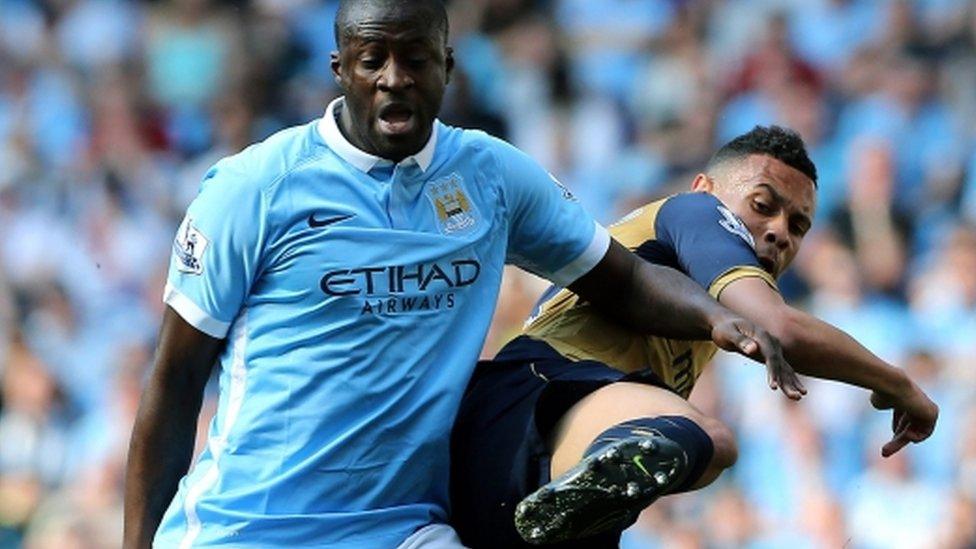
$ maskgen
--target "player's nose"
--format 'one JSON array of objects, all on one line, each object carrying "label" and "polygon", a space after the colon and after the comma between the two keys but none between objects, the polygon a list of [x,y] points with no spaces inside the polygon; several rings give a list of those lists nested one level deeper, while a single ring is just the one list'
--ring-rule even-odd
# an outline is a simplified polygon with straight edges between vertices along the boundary
[{"label": "player's nose", "polygon": [[775,245],[778,249],[784,249],[790,245],[790,243],[787,220],[783,219],[777,218],[770,221],[766,228],[764,235],[764,240],[769,244]]},{"label": "player's nose", "polygon": [[385,91],[399,91],[412,86],[414,82],[408,71],[392,55],[383,69],[377,82],[378,87]]}]

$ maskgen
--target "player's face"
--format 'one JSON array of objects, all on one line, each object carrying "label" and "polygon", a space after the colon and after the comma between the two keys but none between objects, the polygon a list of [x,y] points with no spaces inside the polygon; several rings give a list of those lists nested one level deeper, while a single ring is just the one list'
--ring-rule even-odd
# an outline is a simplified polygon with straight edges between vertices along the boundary
[{"label": "player's face", "polygon": [[453,64],[451,49],[445,46],[443,32],[423,20],[423,11],[417,10],[395,13],[378,8],[362,12],[344,39],[341,51],[333,54],[332,66],[334,74],[345,95],[345,109],[349,112],[343,114],[350,140],[365,151],[390,160],[398,161],[419,151],[429,139],[433,121],[438,113]]},{"label": "player's face", "polygon": [[764,269],[777,277],[788,267],[796,255],[804,237],[811,227],[816,205],[816,193],[812,180],[801,172],[772,157],[761,155],[750,155],[716,177],[725,181],[715,181],[711,190],[726,206],[741,218],[750,231],[755,241],[757,254]]}]

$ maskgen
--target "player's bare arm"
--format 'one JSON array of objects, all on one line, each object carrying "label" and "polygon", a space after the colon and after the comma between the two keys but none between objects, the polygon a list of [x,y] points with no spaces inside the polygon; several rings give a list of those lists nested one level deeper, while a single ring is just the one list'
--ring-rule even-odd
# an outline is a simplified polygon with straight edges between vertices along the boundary
[{"label": "player's bare arm", "polygon": [[197,330],[167,306],[163,319],[154,366],[141,399],[130,442],[125,480],[124,545],[125,549],[148,548],[165,511],[177,490],[179,479],[189,470],[204,389],[214,363],[224,343]]},{"label": "player's bare arm", "polygon": [[903,371],[883,361],[841,330],[785,303],[781,296],[760,279],[748,278],[733,283],[720,295],[720,301],[735,311],[765,327],[781,341],[785,355],[797,372],[814,377],[838,381],[861,387],[872,391],[871,402],[877,409],[893,409],[893,438],[882,448],[882,454],[887,457],[896,452],[910,442],[921,442],[933,432],[939,409]]},{"label": "player's bare arm", "polygon": [[719,304],[697,284],[677,270],[652,264],[641,259],[614,240],[603,259],[588,273],[570,285],[569,289],[591,303],[608,317],[638,332],[658,334],[675,339],[710,339],[720,348],[745,355],[766,364],[770,388],[779,388],[791,399],[798,399],[806,392],[801,383],[783,356],[779,342],[765,330]]}]

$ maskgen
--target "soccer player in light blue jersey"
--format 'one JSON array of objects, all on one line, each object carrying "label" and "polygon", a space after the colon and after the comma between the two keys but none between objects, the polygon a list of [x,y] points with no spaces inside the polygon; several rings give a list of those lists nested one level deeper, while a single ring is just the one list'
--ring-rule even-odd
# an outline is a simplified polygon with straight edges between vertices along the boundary
[{"label": "soccer player in light blue jersey", "polygon": [[[766,362],[775,372],[792,374],[774,338],[718,304],[690,280],[675,271],[639,261],[588,216],[570,194],[529,158],[501,140],[440,124],[435,118],[453,66],[443,6],[437,1],[367,0],[342,2],[336,24],[338,51],[333,58],[334,75],[346,95],[330,104],[322,119],[285,131],[218,163],[209,171],[176,236],[164,300],[167,304],[155,362],[134,427],[126,473],[125,547],[447,547],[454,543],[448,522],[449,432],[492,316],[505,262],[512,262],[571,289],[637,330],[680,338],[703,338]],[[215,360],[220,363],[220,398],[205,450],[192,468],[190,461],[203,390]]]}]

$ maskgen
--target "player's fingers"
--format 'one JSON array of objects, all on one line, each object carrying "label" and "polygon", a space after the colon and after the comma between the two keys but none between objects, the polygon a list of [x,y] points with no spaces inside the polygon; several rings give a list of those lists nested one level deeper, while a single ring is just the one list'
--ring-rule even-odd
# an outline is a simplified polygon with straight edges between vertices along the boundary
[{"label": "player's fingers", "polygon": [[779,342],[769,334],[748,321],[740,320],[732,323],[733,329],[731,335],[726,330],[726,340],[740,352],[752,359],[765,364],[767,369],[767,381],[772,391],[777,389],[783,385],[780,372],[787,371],[792,372],[792,368],[788,364],[783,356]]},{"label": "player's fingers", "polygon": [[897,452],[910,442],[910,440],[904,432],[896,434],[894,438],[882,447],[882,457],[889,457]]},{"label": "player's fingers", "polygon": [[909,429],[906,433],[906,438],[910,441],[908,442],[917,443],[923,441],[929,436],[920,432]]},{"label": "player's fingers", "polygon": [[718,325],[713,329],[712,338],[714,343],[721,348],[728,351],[737,352],[754,359],[759,349],[757,342],[754,341],[749,330],[738,323],[739,322],[725,322]]},{"label": "player's fingers", "polygon": [[898,433],[903,433],[907,430],[910,421],[908,415],[901,412],[897,412],[893,414],[892,421],[892,431],[897,434]]},{"label": "player's fingers", "polygon": [[794,377],[795,385],[797,390],[805,396],[808,392],[805,386],[802,382],[799,376],[794,373]]},{"label": "player's fingers", "polygon": [[753,345],[753,358],[763,362],[775,372],[779,371],[782,365],[785,361],[782,356],[781,350],[779,346],[768,333],[753,331],[750,326],[744,326],[739,329],[744,331]]},{"label": "player's fingers", "polygon": [[789,365],[783,356],[778,343],[774,341],[772,337],[767,334],[756,334],[755,339],[762,354],[761,358],[765,363],[774,383],[778,386],[782,386],[789,381],[787,373],[793,374],[793,370]]},{"label": "player's fingers", "polygon": [[784,394],[792,400],[798,401],[806,394],[806,390],[800,382],[798,377],[794,372],[790,372],[783,377],[787,378],[781,384]]},{"label": "player's fingers", "polygon": [[805,385],[800,378],[798,374],[797,377],[797,381],[800,385],[801,390],[805,393],[807,392]]},{"label": "player's fingers", "polygon": [[800,393],[805,395],[807,391],[798,374],[791,368],[783,371],[781,375],[784,383]]},{"label": "player's fingers", "polygon": [[738,348],[743,354],[752,358],[762,358],[756,356],[760,348],[757,342],[753,339],[747,336],[743,336],[741,340],[737,344]]},{"label": "player's fingers", "polygon": [[741,333],[749,337],[749,341],[755,344],[754,351],[750,358],[764,362],[767,374],[767,383],[771,390],[781,390],[790,400],[799,400],[806,392],[793,370],[786,361],[777,342],[768,334],[760,331],[755,332],[750,325],[743,325],[738,327]]},{"label": "player's fingers", "polygon": [[797,380],[794,372],[790,369],[781,369],[777,370],[769,365],[766,366],[767,376],[767,382],[771,390],[781,389],[786,397],[792,400],[799,400],[802,396],[797,386]]},{"label": "player's fingers", "polygon": [[806,393],[805,389],[794,384],[790,383],[790,384],[783,384],[783,390],[787,397],[791,399],[796,401],[801,400]]},{"label": "player's fingers", "polygon": [[764,362],[768,355],[768,351],[767,347],[759,336],[751,323],[739,320],[733,323],[734,336],[736,346],[741,353],[760,362]]},{"label": "player's fingers", "polygon": [[778,387],[778,373],[768,364],[765,365],[766,372],[767,384],[771,390],[775,391]]},{"label": "player's fingers", "polygon": [[910,424],[906,429],[906,435],[910,440],[911,442],[916,443],[921,442],[928,438],[932,433],[934,429],[927,426],[923,428],[920,428],[913,424]]},{"label": "player's fingers", "polygon": [[888,397],[877,392],[872,392],[870,399],[871,404],[875,409],[882,410],[890,409],[893,405]]}]

